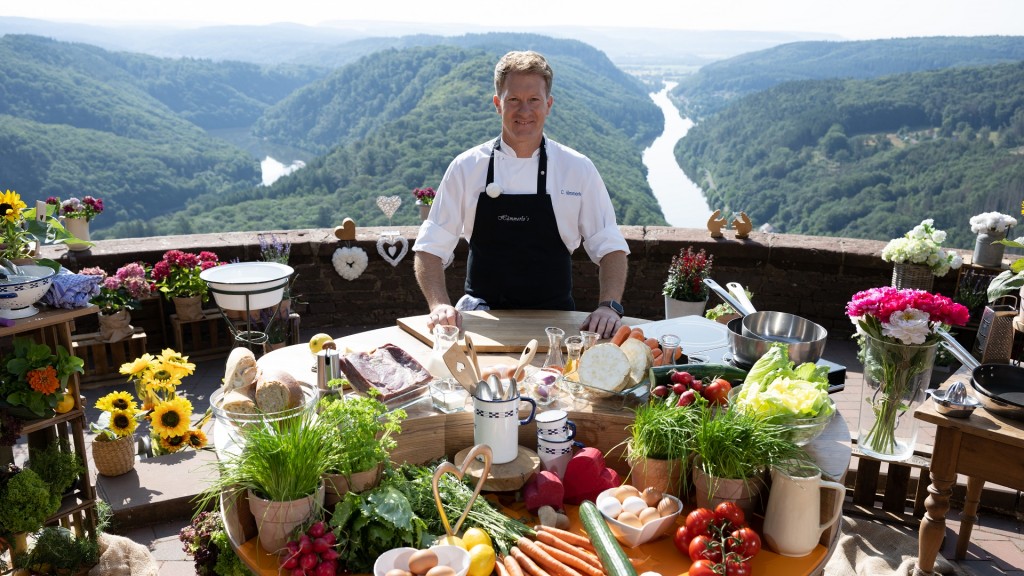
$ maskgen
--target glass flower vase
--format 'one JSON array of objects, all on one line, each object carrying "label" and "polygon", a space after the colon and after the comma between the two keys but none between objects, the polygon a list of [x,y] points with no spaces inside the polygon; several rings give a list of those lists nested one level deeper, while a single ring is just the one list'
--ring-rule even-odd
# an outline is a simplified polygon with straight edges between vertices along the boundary
[{"label": "glass flower vase", "polygon": [[909,459],[913,455],[917,433],[917,421],[913,415],[914,410],[923,402],[934,362],[937,343],[922,345],[906,345],[880,339],[865,334],[862,341],[864,367],[857,441],[859,449],[869,456],[886,461],[901,461]]}]

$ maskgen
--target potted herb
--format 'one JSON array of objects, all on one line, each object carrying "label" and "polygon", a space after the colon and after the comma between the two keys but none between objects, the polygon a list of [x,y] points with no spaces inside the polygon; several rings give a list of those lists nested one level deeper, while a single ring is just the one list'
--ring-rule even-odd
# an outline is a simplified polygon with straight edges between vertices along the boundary
[{"label": "potted herb", "polygon": [[687,474],[690,456],[693,446],[693,430],[700,417],[696,410],[689,407],[676,407],[674,398],[671,403],[652,395],[651,401],[636,408],[633,422],[628,429],[630,436],[627,442],[627,460],[631,466],[630,480],[633,485],[644,487],[655,487],[663,492],[678,496],[685,496],[689,484]]},{"label": "potted herb", "polygon": [[32,469],[21,469],[13,465],[8,465],[6,469],[0,473],[0,534],[13,534],[12,558],[27,552],[27,534],[35,531],[42,527],[45,520],[59,509],[61,497],[52,495],[48,484]]},{"label": "potted herb", "polygon": [[242,431],[241,451],[221,454],[219,473],[197,497],[196,510],[207,510],[220,500],[223,492],[225,506],[234,506],[238,497],[245,496],[258,528],[260,544],[265,551],[275,552],[284,546],[292,529],[308,521],[316,509],[323,505],[324,489],[322,477],[331,465],[340,432],[327,418],[320,418],[308,411],[294,418],[270,421],[263,425],[245,427]]},{"label": "potted herb", "polygon": [[55,443],[43,448],[30,448],[30,453],[28,467],[39,475],[41,479],[49,485],[51,494],[60,498],[71,488],[81,475],[87,471],[80,457],[65,446]]},{"label": "potted herb", "polygon": [[33,544],[30,553],[18,557],[14,564],[18,567],[27,568],[34,573],[55,575],[59,576],[81,574],[87,569],[97,564],[100,558],[99,545],[97,539],[87,537],[77,538],[68,528],[48,525],[33,535]]},{"label": "potted herb", "polygon": [[320,418],[336,427],[340,434],[331,435],[333,456],[325,478],[327,493],[325,505],[330,509],[349,491],[361,492],[378,484],[382,471],[397,443],[396,437],[401,431],[401,421],[407,416],[404,410],[389,411],[385,404],[372,396],[332,397],[323,398],[320,403]]},{"label": "potted herb", "polygon": [[694,252],[692,247],[688,247],[672,258],[668,272],[668,276],[663,289],[663,293],[665,300],[665,315],[666,319],[675,317],[702,314],[709,295],[709,290],[703,281],[710,277],[713,261],[713,256],[707,254],[704,249]]}]

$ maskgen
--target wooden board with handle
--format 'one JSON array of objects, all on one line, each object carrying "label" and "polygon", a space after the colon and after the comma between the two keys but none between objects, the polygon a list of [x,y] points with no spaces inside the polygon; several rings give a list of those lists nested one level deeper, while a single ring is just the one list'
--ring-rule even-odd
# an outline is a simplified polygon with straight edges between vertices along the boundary
[{"label": "wooden board with handle", "polygon": [[[521,353],[529,341],[534,339],[538,341],[537,353],[547,353],[548,343],[545,328],[551,326],[558,327],[566,331],[566,336],[578,334],[580,325],[588,316],[590,312],[578,311],[527,310],[492,310],[464,312],[462,329],[466,332],[471,332],[474,346],[478,353]],[[397,325],[421,341],[428,346],[433,346],[433,336],[427,328],[428,315],[398,318]],[[629,325],[639,325],[648,321],[640,318],[625,317],[622,322]]]}]

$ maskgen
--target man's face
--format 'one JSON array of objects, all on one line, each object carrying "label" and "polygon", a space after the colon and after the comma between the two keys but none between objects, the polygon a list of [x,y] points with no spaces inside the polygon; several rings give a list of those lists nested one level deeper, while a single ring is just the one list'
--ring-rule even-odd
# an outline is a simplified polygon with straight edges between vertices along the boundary
[{"label": "man's face", "polygon": [[513,146],[523,143],[538,143],[542,136],[544,124],[554,100],[547,92],[543,76],[536,74],[513,73],[507,76],[503,92],[494,97],[494,103],[502,119],[503,137]]}]

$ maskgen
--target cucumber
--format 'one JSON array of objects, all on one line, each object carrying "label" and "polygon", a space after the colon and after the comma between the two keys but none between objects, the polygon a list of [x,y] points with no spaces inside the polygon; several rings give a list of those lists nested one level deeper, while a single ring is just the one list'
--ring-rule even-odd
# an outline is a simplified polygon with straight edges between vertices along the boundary
[{"label": "cucumber", "polygon": [[578,512],[579,518],[599,557],[604,570],[608,576],[637,576],[636,571],[611,531],[594,502],[585,499],[580,505]]},{"label": "cucumber", "polygon": [[745,379],[748,371],[726,364],[704,364],[687,364],[655,366],[650,369],[649,378],[652,387],[660,385],[672,385],[670,373],[674,371],[680,372],[684,371],[689,372],[695,379],[716,378],[722,378],[731,382]]}]

